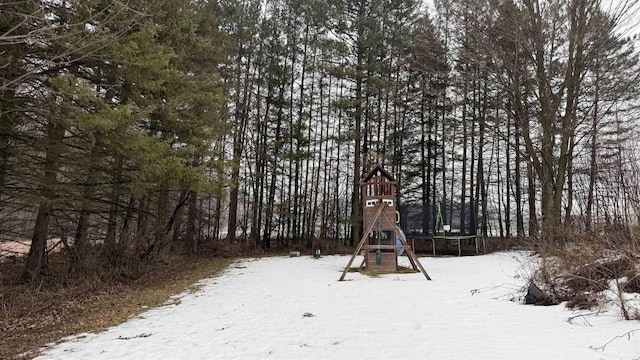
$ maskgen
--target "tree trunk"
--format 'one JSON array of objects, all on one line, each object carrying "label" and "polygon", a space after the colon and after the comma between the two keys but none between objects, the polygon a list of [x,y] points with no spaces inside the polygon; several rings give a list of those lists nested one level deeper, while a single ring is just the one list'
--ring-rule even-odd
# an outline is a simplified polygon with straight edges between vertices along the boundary
[{"label": "tree trunk", "polygon": [[197,231],[198,205],[197,203],[199,199],[198,195],[195,191],[191,191],[189,195],[189,200],[187,220],[185,236],[185,245],[188,254],[195,254],[198,250],[198,238],[196,233]]},{"label": "tree trunk", "polygon": [[538,217],[537,219],[538,214],[536,208],[536,183],[535,178],[536,174],[534,170],[534,166],[531,161],[527,161],[527,178],[528,184],[527,188],[528,192],[528,199],[529,221],[528,223],[529,227],[529,237],[538,238],[540,235],[539,230]]},{"label": "tree trunk", "polygon": [[518,121],[516,121],[515,146],[516,149],[515,154],[515,191],[516,213],[517,233],[517,237],[522,240],[525,236],[524,223],[524,217],[522,207],[522,195],[521,162],[520,136],[519,131]]},{"label": "tree trunk", "polygon": [[42,179],[42,191],[40,203],[31,241],[29,252],[27,256],[26,264],[21,277],[23,281],[29,282],[40,278],[42,272],[46,270],[45,255],[48,233],[49,222],[52,210],[52,203],[54,199],[59,165],[62,149],[65,130],[62,126],[50,121],[47,128],[46,150],[44,169],[44,176]]},{"label": "tree trunk", "polygon": [[88,206],[92,201],[91,197],[98,178],[98,169],[100,156],[99,152],[103,146],[101,140],[98,139],[91,150],[87,167],[86,179],[82,193],[82,199],[84,203],[80,205],[81,209],[75,234],[73,246],[71,250],[71,257],[70,272],[82,272],[85,266],[87,245],[87,233],[92,212]]},{"label": "tree trunk", "polygon": [[507,122],[506,126],[507,132],[507,138],[505,144],[505,177],[505,190],[506,194],[505,199],[505,217],[504,221],[505,225],[505,235],[507,239],[511,237],[511,196],[512,198],[511,189],[511,165],[510,152],[511,128],[510,117],[507,116]]},{"label": "tree trunk", "polygon": [[122,188],[120,184],[122,183],[123,157],[117,154],[115,165],[111,197],[111,201],[107,229],[107,233],[105,239],[104,246],[107,250],[115,248],[116,234],[118,211],[118,206],[120,199]]},{"label": "tree trunk", "polygon": [[130,237],[130,229],[135,210],[135,206],[136,200],[134,196],[132,195],[127,206],[124,217],[123,216],[122,226],[118,242],[122,247],[127,247]]},{"label": "tree trunk", "polygon": [[8,170],[8,162],[10,151],[10,146],[11,135],[13,132],[13,128],[15,125],[10,115],[11,106],[14,106],[15,94],[13,90],[5,90],[0,93],[0,195],[3,193],[6,175]]},{"label": "tree trunk", "polygon": [[599,112],[599,93],[600,73],[599,66],[596,70],[594,101],[594,108],[590,132],[590,144],[591,142],[590,153],[589,180],[585,219],[585,224],[586,230],[590,230],[593,223],[593,216],[594,198],[596,179],[598,170],[597,155],[597,131]]},{"label": "tree trunk", "polygon": [[228,224],[227,229],[227,243],[234,243],[236,240],[238,201],[239,201],[240,173],[241,160],[244,149],[244,145],[247,109],[249,98],[248,90],[250,70],[250,58],[246,60],[245,71],[242,70],[242,62],[245,55],[244,50],[241,45],[236,60],[235,97],[235,113],[233,139],[233,151],[231,165],[229,202]]},{"label": "tree trunk", "polygon": [[351,201],[352,205],[351,220],[352,229],[350,239],[350,246],[354,246],[356,240],[361,237],[362,226],[360,191],[359,183],[362,171],[361,154],[361,148],[362,134],[361,130],[362,116],[362,89],[363,85],[362,72],[364,50],[358,45],[357,62],[355,95],[354,132],[354,158],[352,186],[352,196]]},{"label": "tree trunk", "polygon": [[175,230],[175,225],[178,220],[182,208],[189,200],[191,192],[187,191],[182,191],[174,208],[169,217],[165,217],[166,223],[157,225],[162,225],[161,228],[156,231],[154,238],[151,244],[144,249],[139,255],[139,261],[148,261],[154,258],[163,251],[170,242],[168,238],[172,230]]},{"label": "tree trunk", "polygon": [[460,228],[461,232],[466,232],[466,198],[468,163],[468,157],[467,150],[469,142],[468,125],[468,102],[467,83],[466,81],[463,89],[462,120],[463,129],[462,158],[462,165],[461,172],[462,176],[461,183],[460,210]]}]

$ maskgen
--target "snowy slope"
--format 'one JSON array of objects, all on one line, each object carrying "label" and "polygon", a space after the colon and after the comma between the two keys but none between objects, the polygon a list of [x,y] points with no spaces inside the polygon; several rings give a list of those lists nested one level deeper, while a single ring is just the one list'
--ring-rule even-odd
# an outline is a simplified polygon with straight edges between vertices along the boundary
[{"label": "snowy slope", "polygon": [[[252,259],[238,262],[220,277],[204,280],[205,286],[197,293],[180,295],[179,304],[149,310],[141,316],[100,334],[85,334],[48,347],[39,359],[381,359],[629,359],[640,358],[640,321],[622,321],[614,311],[597,314],[571,312],[562,305],[549,307],[524,306],[518,303],[528,268],[526,257],[515,253],[501,253],[475,257],[421,258],[421,262],[434,280],[429,282],[420,273],[383,275],[375,278],[349,272],[347,281],[337,282],[349,256]],[[615,337],[634,330],[631,336]]]}]

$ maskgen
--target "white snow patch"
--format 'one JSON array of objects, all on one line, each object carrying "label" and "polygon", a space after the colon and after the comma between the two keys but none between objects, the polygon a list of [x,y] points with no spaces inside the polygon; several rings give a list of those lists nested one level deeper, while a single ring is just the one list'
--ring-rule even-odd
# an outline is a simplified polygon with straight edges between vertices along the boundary
[{"label": "white snow patch", "polygon": [[[38,359],[292,359],[534,359],[640,359],[640,321],[621,321],[616,312],[570,312],[563,306],[540,307],[520,305],[529,265],[527,257],[517,253],[500,253],[473,257],[421,258],[421,262],[434,281],[426,281],[422,273],[394,274],[371,277],[357,273],[348,273],[346,282],[337,281],[350,257],[342,256],[249,259],[237,262],[224,275],[202,281],[203,287],[198,292],[181,294],[179,304],[148,310],[137,318],[98,334],[82,334],[46,348]],[[402,256],[401,265],[409,266],[407,259]]]}]

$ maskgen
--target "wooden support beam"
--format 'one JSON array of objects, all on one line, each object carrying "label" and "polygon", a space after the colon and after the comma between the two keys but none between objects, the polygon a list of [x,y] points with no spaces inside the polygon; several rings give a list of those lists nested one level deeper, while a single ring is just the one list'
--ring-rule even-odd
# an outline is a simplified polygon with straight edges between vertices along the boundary
[{"label": "wooden support beam", "polygon": [[364,247],[370,249],[376,249],[374,250],[381,249],[411,249],[411,246],[409,245],[377,245],[373,244],[375,245],[368,245]]},{"label": "wooden support beam", "polygon": [[[363,236],[356,249],[350,260],[344,270],[339,280],[339,281],[343,281],[353,262],[355,258],[359,253],[368,237],[369,232],[374,228],[375,222],[372,221],[369,227],[363,234]],[[378,209],[375,216],[376,218],[379,217],[383,210],[388,205],[384,203],[380,203],[378,206]]]}]

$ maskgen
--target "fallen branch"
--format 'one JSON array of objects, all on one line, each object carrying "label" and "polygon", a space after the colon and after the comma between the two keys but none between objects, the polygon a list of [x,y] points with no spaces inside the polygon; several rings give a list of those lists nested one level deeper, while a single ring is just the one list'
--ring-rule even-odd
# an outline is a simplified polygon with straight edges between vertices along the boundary
[{"label": "fallen branch", "polygon": [[[640,329],[635,329],[627,332],[621,335],[618,335],[613,338],[601,346],[595,348],[591,347],[593,350],[598,351],[604,352],[607,346],[616,340],[626,337],[629,341],[634,334],[634,333],[639,332],[640,332]],[[640,359],[640,357],[635,359],[634,360]]]}]

